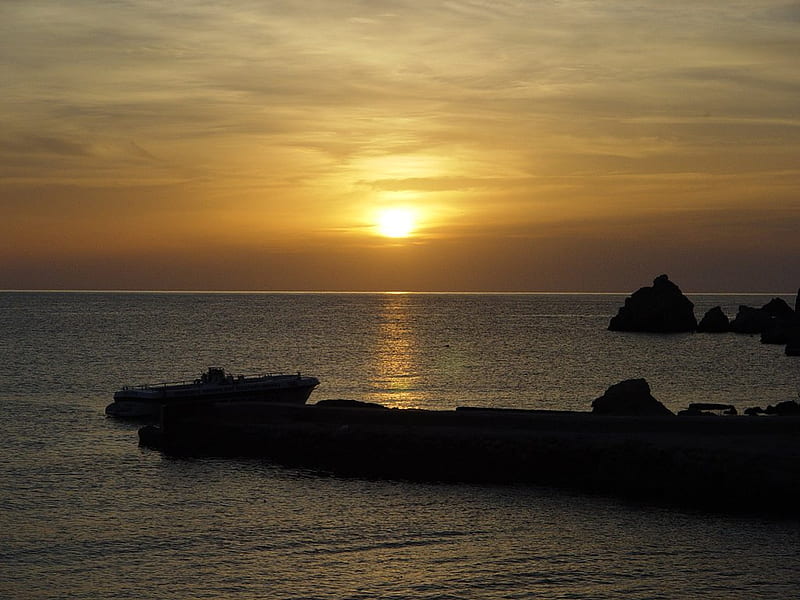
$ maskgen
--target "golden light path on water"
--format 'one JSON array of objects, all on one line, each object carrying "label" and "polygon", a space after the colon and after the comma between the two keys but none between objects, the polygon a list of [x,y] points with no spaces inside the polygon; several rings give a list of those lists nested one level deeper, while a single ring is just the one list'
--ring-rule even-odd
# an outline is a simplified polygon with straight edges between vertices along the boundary
[{"label": "golden light path on water", "polygon": [[387,401],[395,406],[406,408],[415,408],[419,406],[420,396],[419,386],[421,381],[417,354],[418,342],[415,338],[415,332],[411,322],[409,297],[405,294],[389,295],[382,308],[379,335],[376,339],[377,344],[375,365],[377,378],[382,384],[383,389],[381,395],[385,395]]}]

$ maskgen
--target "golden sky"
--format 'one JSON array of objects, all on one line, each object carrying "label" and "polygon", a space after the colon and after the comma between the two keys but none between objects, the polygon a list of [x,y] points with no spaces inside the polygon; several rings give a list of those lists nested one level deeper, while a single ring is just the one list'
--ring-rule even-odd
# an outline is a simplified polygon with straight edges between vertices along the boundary
[{"label": "golden sky", "polygon": [[[783,1],[443,1],[306,1],[2,0],[0,18],[0,289],[122,289],[631,291],[665,271],[686,291],[795,291],[800,280],[800,3]],[[380,225],[389,209],[405,224]]]}]

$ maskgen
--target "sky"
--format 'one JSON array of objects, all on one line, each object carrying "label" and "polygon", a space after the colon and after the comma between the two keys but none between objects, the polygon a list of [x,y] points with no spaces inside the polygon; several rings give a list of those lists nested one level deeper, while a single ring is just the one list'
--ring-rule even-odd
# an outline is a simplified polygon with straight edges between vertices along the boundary
[{"label": "sky", "polygon": [[0,289],[551,291],[631,291],[665,272],[686,292],[793,292],[800,282],[800,2],[752,0],[645,2],[635,1],[307,1],[2,0],[0,18]]}]

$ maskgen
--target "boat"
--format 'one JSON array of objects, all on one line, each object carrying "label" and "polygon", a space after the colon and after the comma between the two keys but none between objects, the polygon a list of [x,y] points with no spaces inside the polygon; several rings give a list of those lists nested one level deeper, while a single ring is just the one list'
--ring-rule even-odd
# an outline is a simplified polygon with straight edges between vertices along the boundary
[{"label": "boat", "polygon": [[198,378],[192,381],[168,382],[135,386],[126,386],[114,393],[114,401],[105,408],[106,415],[122,418],[159,418],[163,405],[184,404],[240,402],[304,404],[319,381],[316,377],[300,375],[301,373],[289,374],[233,375],[225,372],[223,367],[211,367]]}]

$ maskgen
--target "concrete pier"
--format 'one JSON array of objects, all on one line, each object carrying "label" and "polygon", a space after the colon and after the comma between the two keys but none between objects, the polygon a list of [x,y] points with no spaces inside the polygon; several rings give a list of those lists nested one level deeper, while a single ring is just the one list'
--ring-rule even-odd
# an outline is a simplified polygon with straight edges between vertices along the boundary
[{"label": "concrete pier", "polygon": [[723,510],[794,514],[800,506],[800,417],[612,417],[579,412],[509,411],[472,408],[440,411],[309,405],[245,405],[170,406],[164,410],[159,428],[142,428],[140,442],[169,454],[201,456],[258,456],[283,465],[309,468],[344,476],[454,482],[515,483],[561,486],[587,491]]}]

